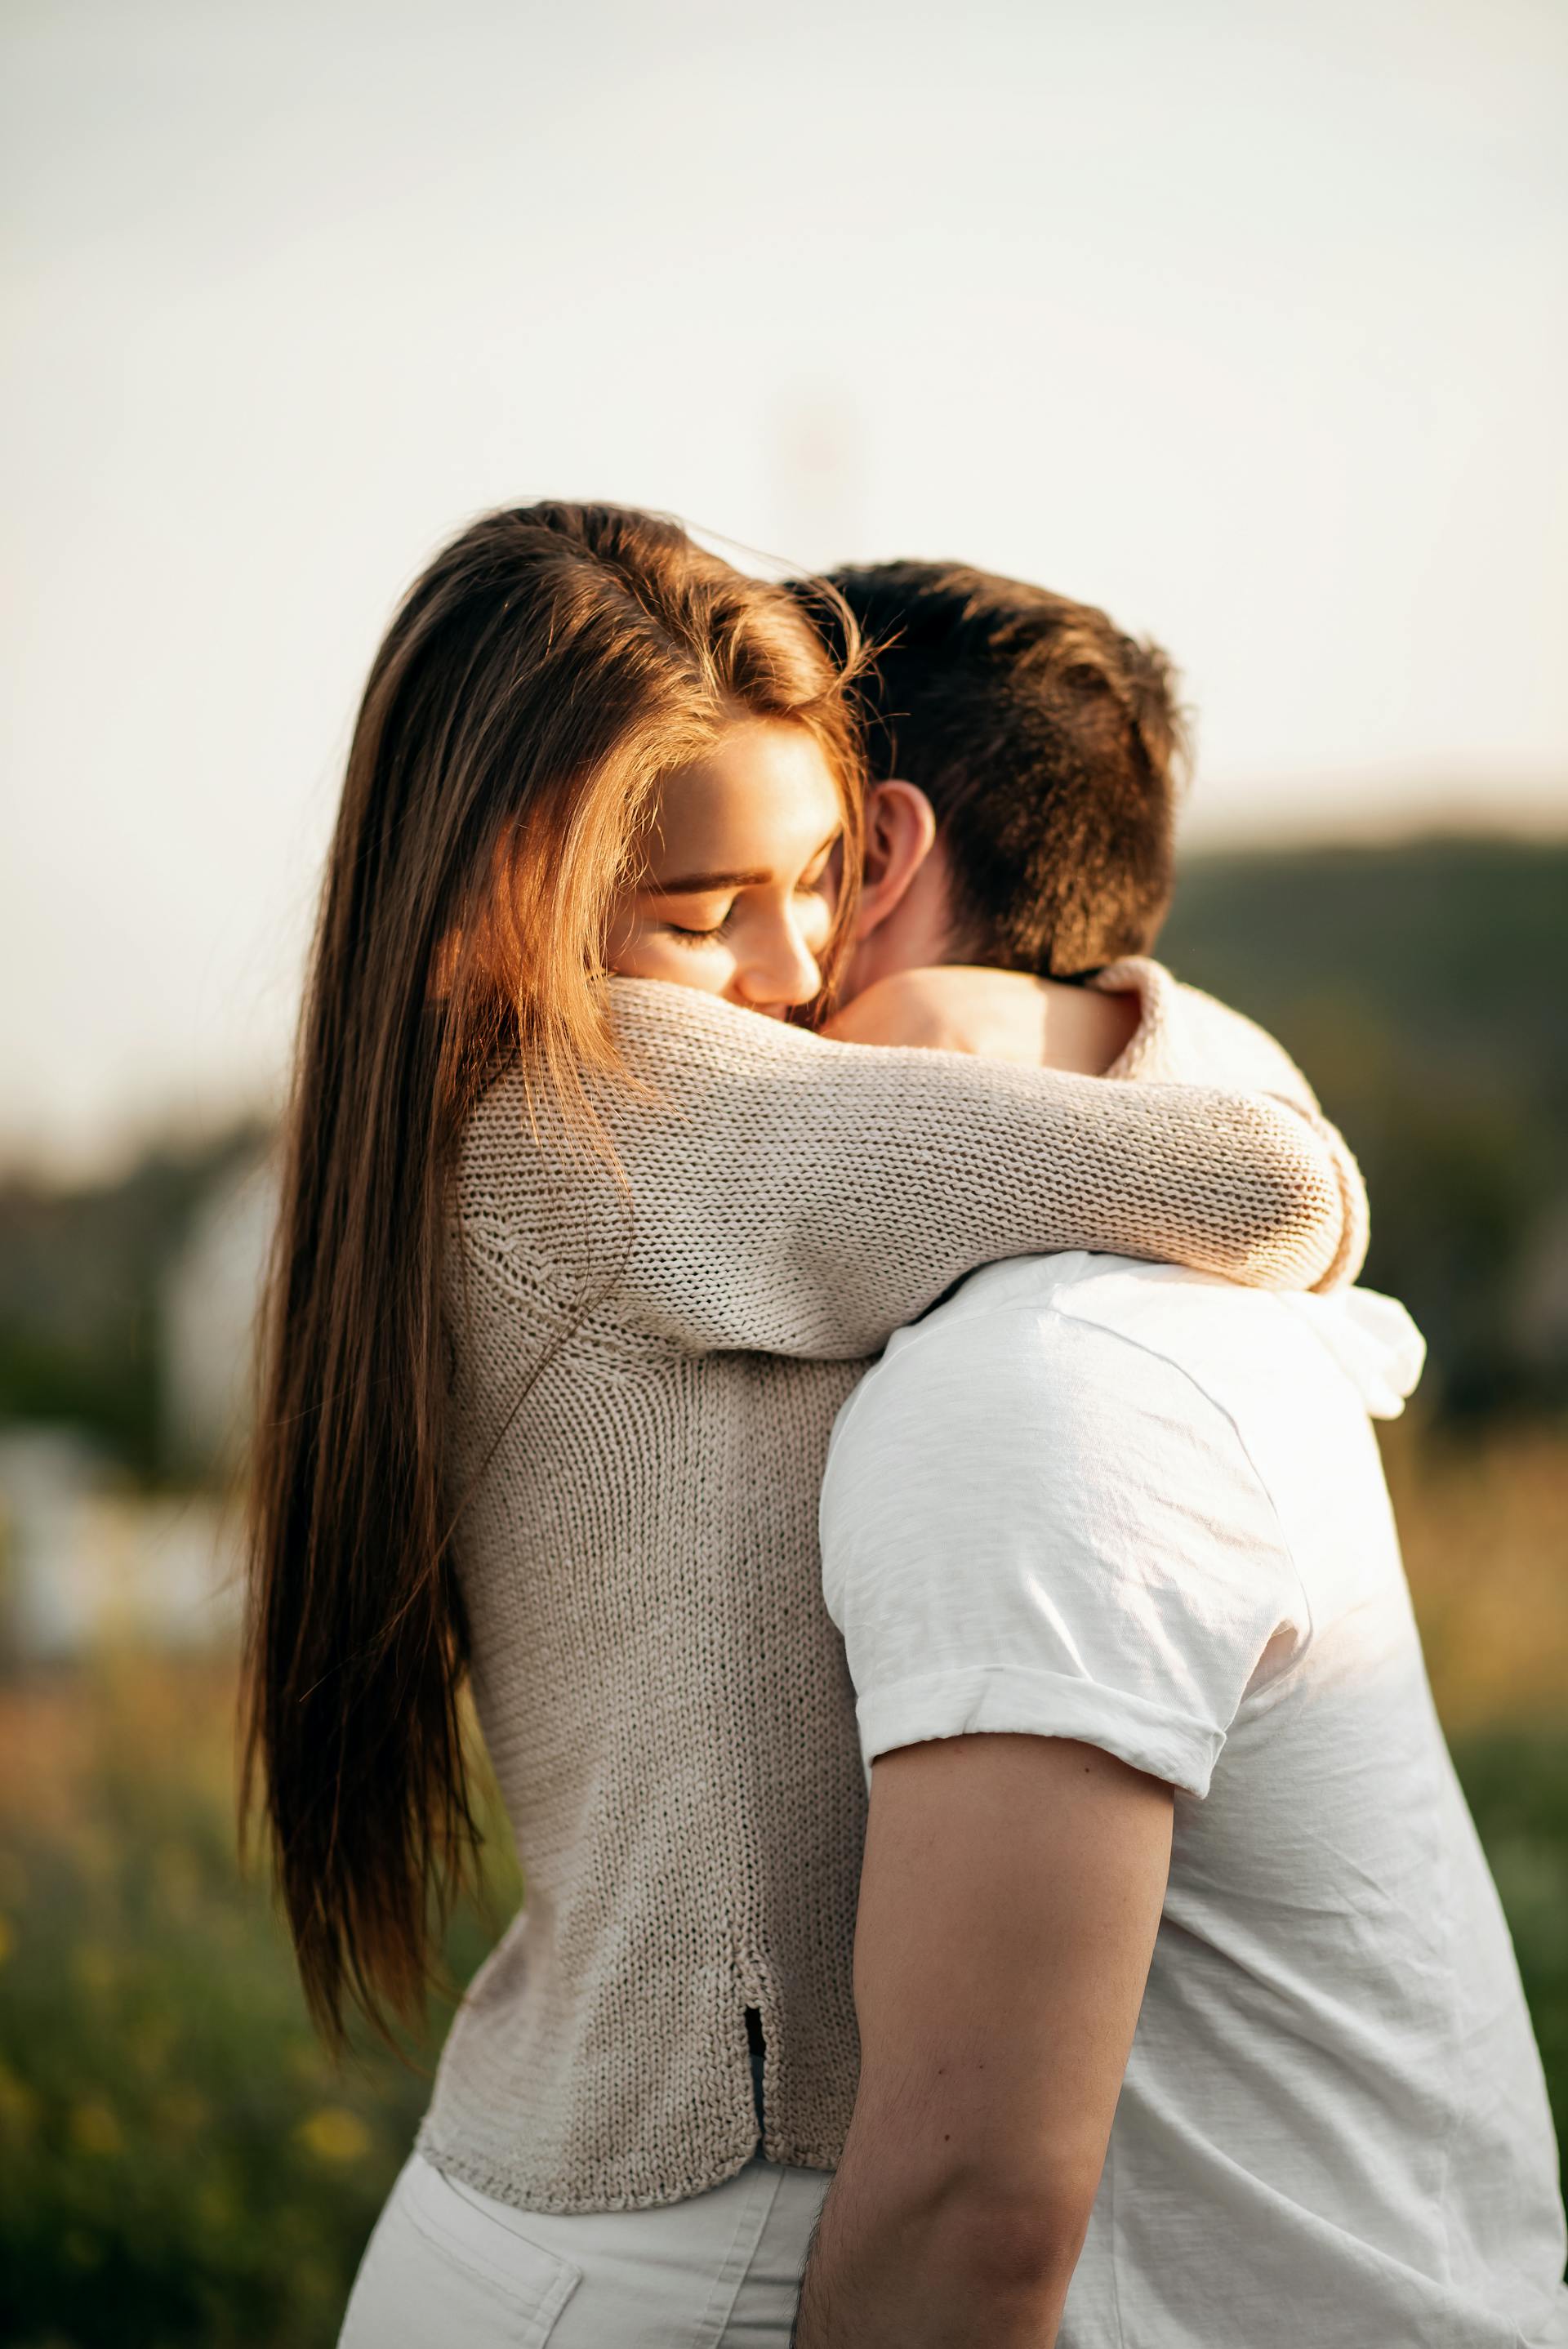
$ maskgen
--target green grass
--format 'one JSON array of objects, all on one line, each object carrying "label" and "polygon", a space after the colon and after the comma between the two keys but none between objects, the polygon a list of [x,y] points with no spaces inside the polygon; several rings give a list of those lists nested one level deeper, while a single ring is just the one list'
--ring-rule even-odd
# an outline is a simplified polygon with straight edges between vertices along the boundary
[{"label": "green grass", "polygon": [[1552,2097],[1560,2146],[1568,2151],[1568,1734],[1540,1730],[1494,1730],[1470,1733],[1455,1743],[1455,1759],[1507,1913]]},{"label": "green grass", "polygon": [[[228,1798],[232,1682],[227,1669],[146,1661],[0,1694],[0,2340],[26,2349],[329,2349],[359,2252],[423,2111],[428,2081],[373,2048],[336,2074],[307,2027],[285,1940],[263,1889],[239,1878]],[[1457,1758],[1509,1912],[1562,2128],[1568,2128],[1568,1735],[1521,1730],[1468,1733]],[[464,1916],[451,1938],[453,1972],[466,1978],[487,1942],[478,1920]],[[495,1900],[503,1913],[515,1898],[515,1872],[498,1846]]]},{"label": "green grass", "polygon": [[[429,2081],[374,2044],[337,2071],[308,2027],[285,1939],[264,1889],[239,1876],[232,1829],[229,1759],[233,1682],[228,1670],[147,1662],[0,1698],[0,1763],[7,1780],[0,1817],[0,2341],[26,2349],[302,2349],[334,2343],[349,2279],[427,2099]],[[486,1946],[479,1920],[465,1914],[450,1939],[453,1971],[465,1979]],[[504,1855],[495,1870],[503,1903],[516,1889]]]}]

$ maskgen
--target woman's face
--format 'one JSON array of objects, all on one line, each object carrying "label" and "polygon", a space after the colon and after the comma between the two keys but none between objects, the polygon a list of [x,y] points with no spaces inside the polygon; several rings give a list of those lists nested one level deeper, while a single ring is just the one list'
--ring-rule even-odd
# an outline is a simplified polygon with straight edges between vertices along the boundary
[{"label": "woman's face", "polygon": [[831,771],[811,733],[802,726],[755,719],[735,726],[709,756],[671,774],[655,797],[644,870],[613,905],[606,942],[606,965],[619,976],[665,980],[701,989],[758,1012],[779,1018],[820,990],[820,959],[831,936],[843,811]]}]

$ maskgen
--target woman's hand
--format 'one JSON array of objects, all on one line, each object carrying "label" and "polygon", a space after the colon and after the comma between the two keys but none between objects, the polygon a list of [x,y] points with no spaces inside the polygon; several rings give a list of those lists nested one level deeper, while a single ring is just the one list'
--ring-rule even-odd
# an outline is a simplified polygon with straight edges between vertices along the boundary
[{"label": "woman's hand", "polygon": [[1087,1074],[1102,1074],[1118,1059],[1138,1027],[1138,999],[988,968],[954,965],[917,968],[882,978],[840,1009],[822,1032],[839,1041],[954,1051],[1026,1066],[1044,1066]]}]

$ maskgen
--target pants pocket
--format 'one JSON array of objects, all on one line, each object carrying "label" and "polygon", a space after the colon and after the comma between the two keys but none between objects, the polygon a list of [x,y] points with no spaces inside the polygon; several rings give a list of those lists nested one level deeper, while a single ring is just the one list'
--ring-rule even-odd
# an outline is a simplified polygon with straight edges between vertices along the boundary
[{"label": "pants pocket", "polygon": [[583,2271],[527,2238],[525,2213],[518,2213],[518,2227],[474,2206],[418,2154],[405,2168],[367,2246],[345,2315],[338,2349],[544,2349],[557,2320],[582,2279]]}]

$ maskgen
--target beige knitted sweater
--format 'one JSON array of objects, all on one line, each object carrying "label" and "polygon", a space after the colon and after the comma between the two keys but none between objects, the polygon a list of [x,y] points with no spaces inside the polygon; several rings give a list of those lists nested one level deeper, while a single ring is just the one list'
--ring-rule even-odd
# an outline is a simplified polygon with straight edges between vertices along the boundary
[{"label": "beige knitted sweater", "polygon": [[1107,975],[1144,990],[1146,1018],[1118,1072],[1202,1083],[1107,1082],[929,1053],[838,1045],[670,985],[614,981],[614,1019],[627,1064],[660,1098],[605,1089],[603,1103],[631,1190],[531,1126],[521,1073],[502,1077],[471,1119],[454,1189],[452,1453],[478,1710],[526,1875],[525,1909],[480,1971],[449,2037],[419,2145],[438,2168],[521,2208],[574,2212],[685,2199],[734,2174],[758,2148],[744,2010],[758,2010],[766,2039],[766,2153],[779,2161],[829,2168],[840,2156],[857,2076],[850,1960],[864,1803],[851,1687],[818,1588],[818,1485],[832,1421],[869,1356],[973,1267],[1007,1254],[1081,1247],[1181,1261],[1261,1286],[1319,1286],[1354,1276],[1365,1237],[1358,1175],[1292,1065],[1261,1033],[1140,963]]}]

